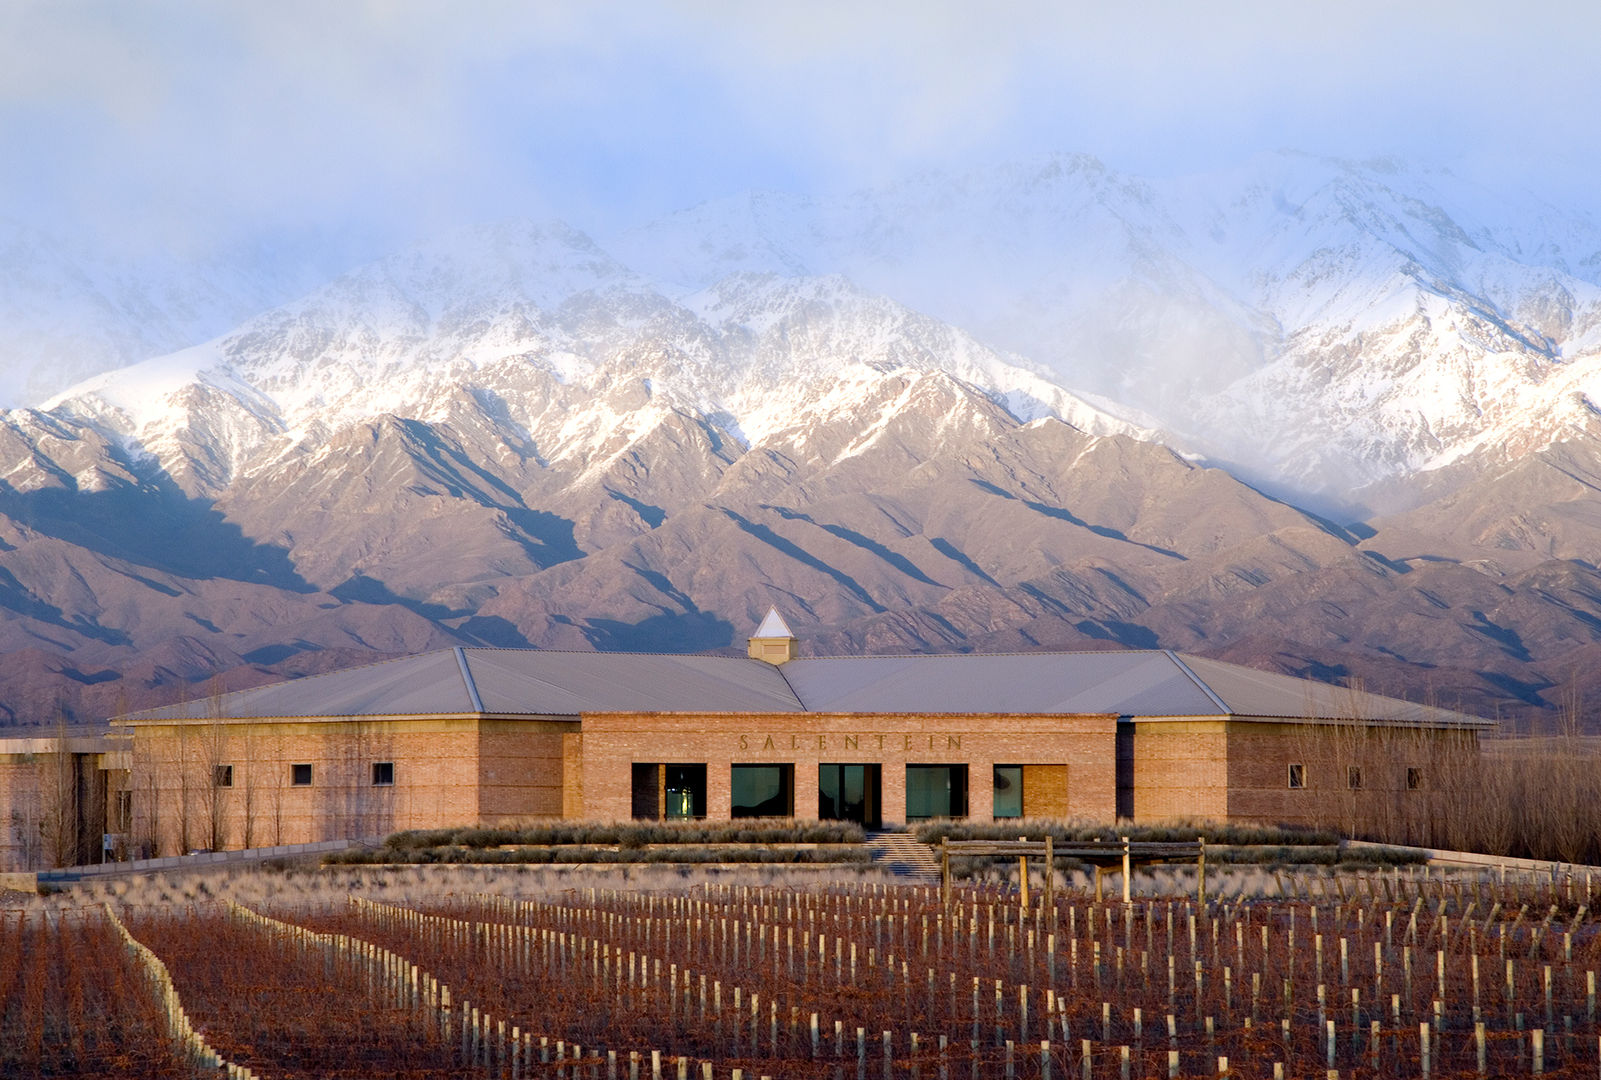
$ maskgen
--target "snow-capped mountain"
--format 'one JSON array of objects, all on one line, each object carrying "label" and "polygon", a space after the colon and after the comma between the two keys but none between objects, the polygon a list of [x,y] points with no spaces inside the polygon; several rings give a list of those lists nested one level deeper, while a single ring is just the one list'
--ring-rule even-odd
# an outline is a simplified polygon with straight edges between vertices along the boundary
[{"label": "snow-capped mountain", "polygon": [[[1157,181],[1121,176],[1089,158],[1050,158],[826,200],[767,194],[703,206],[605,242],[558,223],[513,222],[469,229],[361,267],[202,342],[84,380],[37,407],[0,414],[0,702],[22,721],[56,695],[89,712],[190,694],[210,671],[249,681],[442,642],[667,649],[727,648],[774,602],[818,652],[1164,644],[1414,694],[1424,675],[1442,704],[1541,713],[1601,642],[1601,575],[1588,559],[1601,514],[1601,448],[1594,415],[1601,238],[1590,225],[1539,207],[1506,212],[1446,174],[1273,155],[1225,175]],[[1263,493],[1263,489],[1393,510],[1345,527]]]},{"label": "snow-capped mountain", "polygon": [[941,372],[979,387],[1023,421],[1054,415],[1092,434],[1152,435],[1136,421],[1089,402],[952,327],[860,289],[842,277],[782,278],[769,274],[738,274],[674,301],[606,255],[588,237],[566,227],[514,223],[471,230],[354,271],[301,300],[270,311],[203,345],[95,377],[44,403],[42,413],[87,425],[120,444],[134,460],[150,458],[193,494],[216,495],[235,482],[320,452],[347,427],[391,415],[442,423],[461,407],[464,393],[525,442],[545,466],[578,462],[595,469],[671,414],[692,414],[746,447],[781,431],[809,426],[856,400],[865,389],[900,371]]},{"label": "snow-capped mountain", "polygon": [[1290,496],[1350,506],[1371,495],[1404,504],[1410,477],[1469,456],[1506,459],[1587,426],[1585,396],[1601,341],[1601,227],[1575,214],[1477,189],[1443,171],[1272,154],[1227,172],[1156,181],[1121,175],[1086,156],[1056,156],[828,199],[759,194],[699,206],[620,238],[612,247],[634,266],[690,289],[735,270],[814,274],[837,271],[1039,363],[1054,380],[1143,411],[1174,435]]}]

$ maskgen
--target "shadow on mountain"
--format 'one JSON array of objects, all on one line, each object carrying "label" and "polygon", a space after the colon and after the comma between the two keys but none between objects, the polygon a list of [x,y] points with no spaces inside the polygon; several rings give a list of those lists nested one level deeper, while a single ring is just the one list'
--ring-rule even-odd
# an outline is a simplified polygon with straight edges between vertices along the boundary
[{"label": "shadow on mountain", "polygon": [[1185,556],[1173,550],[1132,539],[1119,530],[1105,526],[1092,524],[1062,508],[1021,498],[987,481],[970,478],[969,482],[989,493],[1009,500],[1018,501],[1037,513],[1068,523],[1108,539],[1130,544],[1163,556],[1182,561],[1187,561]]},{"label": "shadow on mountain", "polygon": [[382,582],[363,574],[357,574],[329,590],[329,594],[338,599],[348,602],[379,605],[399,605],[429,620],[438,621],[462,614],[442,605],[426,603],[402,596],[393,592]]},{"label": "shadow on mountain", "polygon": [[957,563],[992,587],[1002,588],[999,582],[984,571],[978,564],[946,538],[933,536],[929,541],[936,550]]},{"label": "shadow on mountain", "polygon": [[533,648],[533,644],[511,621],[498,616],[473,616],[464,621],[455,631],[458,635],[469,640],[474,645],[498,648]]},{"label": "shadow on mountain", "polygon": [[1084,620],[1074,624],[1075,628],[1089,637],[1109,641],[1114,641],[1134,649],[1156,649],[1161,647],[1158,637],[1151,629],[1140,625],[1113,620]]},{"label": "shadow on mountain", "polygon": [[235,580],[306,594],[316,590],[297,573],[285,548],[253,541],[207,502],[190,498],[166,481],[157,481],[138,487],[119,487],[92,492],[43,489],[24,493],[0,484],[0,512],[30,529],[108,557],[194,580]]},{"label": "shadow on mountain", "polygon": [[503,514],[517,531],[509,536],[524,547],[531,559],[542,568],[582,558],[584,554],[574,539],[574,522],[553,513],[528,508],[517,491],[503,479],[480,464],[462,447],[446,440],[434,426],[414,419],[398,419],[393,422],[401,432],[409,456],[423,475],[439,485],[449,497],[472,502]]},{"label": "shadow on mountain", "polygon": [[[0,567],[0,610],[8,610],[22,616],[112,645],[128,645],[131,641],[124,633],[104,627],[80,614],[69,618],[63,610],[42,600],[31,592],[7,569]],[[70,648],[65,642],[55,642],[62,649]]]},{"label": "shadow on mountain", "polygon": [[841,525],[821,523],[805,513],[776,506],[763,506],[787,520],[799,520],[819,528],[865,551],[886,563],[901,573],[922,583],[938,587],[946,587],[929,578],[907,558],[864,535]]},{"label": "shadow on mountain", "polygon": [[608,487],[604,491],[613,499],[623,503],[629,507],[652,529],[659,527],[665,520],[666,512],[661,508],[644,502]]},{"label": "shadow on mountain", "polygon": [[301,652],[320,651],[320,646],[301,640],[290,643],[280,643],[264,646],[243,654],[241,658],[251,664],[264,666],[277,664]]},{"label": "shadow on mountain", "polygon": [[849,576],[829,565],[765,526],[751,521],[731,510],[723,509],[723,513],[747,534],[808,567],[831,578],[876,613],[883,613],[886,609],[875,601],[863,586]]},{"label": "shadow on mountain", "polygon": [[697,610],[688,612],[656,615],[634,624],[605,619],[586,619],[582,631],[596,650],[603,651],[616,651],[692,653],[728,647],[733,640],[734,628],[732,623],[711,613]]},{"label": "shadow on mountain", "polygon": [[1521,680],[1504,673],[1492,671],[1484,671],[1479,673],[1488,683],[1507,694],[1527,703],[1549,708],[1549,704],[1541,693],[1556,684],[1547,679]]},{"label": "shadow on mountain", "polygon": [[1481,610],[1474,610],[1472,614],[1474,621],[1465,625],[1467,629],[1479,633],[1497,644],[1502,651],[1515,660],[1527,663],[1532,659],[1526,647],[1515,630],[1493,622]]},{"label": "shadow on mountain", "polygon": [[543,569],[560,563],[578,560],[585,556],[575,539],[575,525],[572,520],[547,511],[530,509],[520,506],[499,507],[521,535],[512,534],[511,538],[519,543],[538,566]]}]

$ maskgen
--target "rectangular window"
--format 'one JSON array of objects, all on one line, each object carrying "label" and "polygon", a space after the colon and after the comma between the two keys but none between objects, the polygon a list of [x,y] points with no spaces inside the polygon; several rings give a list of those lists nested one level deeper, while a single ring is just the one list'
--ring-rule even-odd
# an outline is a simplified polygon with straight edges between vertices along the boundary
[{"label": "rectangular window", "polygon": [[967,765],[906,765],[906,810],[908,822],[938,818],[961,818],[967,816]]},{"label": "rectangular window", "polygon": [[665,818],[670,819],[700,819],[706,817],[707,766],[703,763],[690,764],[666,764],[663,770],[663,784],[665,791]]},{"label": "rectangular window", "polygon": [[1293,789],[1303,789],[1305,785],[1305,769],[1304,764],[1295,763],[1288,766],[1288,788]]},{"label": "rectangular window", "polygon": [[820,763],[818,767],[819,801],[818,816],[820,820],[835,820],[854,821],[872,830],[880,827],[881,769],[880,764],[850,763]]},{"label": "rectangular window", "polygon": [[1408,790],[1421,790],[1423,787],[1423,774],[1421,768],[1409,767],[1406,773],[1406,786]]},{"label": "rectangular window", "polygon": [[233,786],[233,766],[229,764],[219,764],[214,767],[214,786],[221,788],[229,788]]},{"label": "rectangular window", "polygon": [[993,789],[994,793],[993,814],[995,819],[1018,818],[1023,817],[1023,765],[996,765],[993,769]]},{"label": "rectangular window", "polygon": [[291,765],[292,777],[292,785],[297,786],[310,786],[313,781],[313,766],[308,763],[300,763]]},{"label": "rectangular window", "polygon": [[1362,779],[1360,767],[1354,766],[1348,766],[1348,787],[1352,790],[1359,790],[1362,786]]},{"label": "rectangular window", "polygon": [[733,764],[731,768],[731,818],[771,817],[790,817],[794,814],[793,782],[794,765],[790,764]]},{"label": "rectangular window", "polygon": [[394,784],[394,764],[390,762],[375,762],[372,766],[372,785],[377,786],[389,786]]}]

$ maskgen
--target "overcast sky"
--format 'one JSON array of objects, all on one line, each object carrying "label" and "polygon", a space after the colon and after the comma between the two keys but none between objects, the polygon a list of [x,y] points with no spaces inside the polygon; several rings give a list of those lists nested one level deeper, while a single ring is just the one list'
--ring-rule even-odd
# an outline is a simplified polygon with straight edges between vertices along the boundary
[{"label": "overcast sky", "polygon": [[1518,184],[1593,211],[1601,95],[1601,20],[1593,3],[1012,3],[868,2],[619,4],[334,2],[168,3],[7,0],[0,8],[0,212],[59,235],[95,234],[133,245],[301,244],[366,255],[444,226],[516,215],[555,216],[601,231],[752,186],[820,192],[871,184],[917,170],[1055,150],[1088,151],[1127,171],[1160,176],[1227,166],[1261,149],[1291,148],[1341,156],[1400,155]]}]

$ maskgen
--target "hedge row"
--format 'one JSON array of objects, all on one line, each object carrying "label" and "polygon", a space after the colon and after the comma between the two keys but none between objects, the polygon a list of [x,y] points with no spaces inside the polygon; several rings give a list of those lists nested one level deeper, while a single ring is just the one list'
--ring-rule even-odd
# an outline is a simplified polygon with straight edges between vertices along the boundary
[{"label": "hedge row", "polygon": [[408,850],[453,847],[480,849],[508,846],[613,845],[630,849],[663,844],[701,845],[725,843],[756,844],[793,843],[857,844],[865,841],[865,833],[857,823],[798,821],[790,819],[750,819],[726,822],[645,822],[602,824],[562,822],[505,828],[465,828],[398,832],[386,838],[385,848]]},{"label": "hedge row", "polygon": [[1200,836],[1210,845],[1299,847],[1336,845],[1341,837],[1333,831],[1265,826],[1231,825],[1206,822],[1173,822],[1144,825],[1080,824],[1049,820],[1018,819],[1011,822],[969,823],[958,821],[932,822],[917,826],[914,831],[918,841],[938,847],[942,836],[954,840],[1014,840],[1021,836],[1041,841],[1048,832],[1056,844],[1096,840],[1115,841],[1125,836],[1135,841],[1160,842],[1194,841]]},{"label": "hedge row", "polygon": [[330,854],[324,858],[324,864],[638,864],[643,863],[666,864],[739,863],[768,864],[846,864],[871,862],[871,854],[861,846],[839,845],[809,849],[787,849],[756,846],[712,848],[685,843],[668,850],[641,850],[637,847],[614,850],[587,848],[572,844],[555,846],[499,848],[442,846],[353,850]]}]

